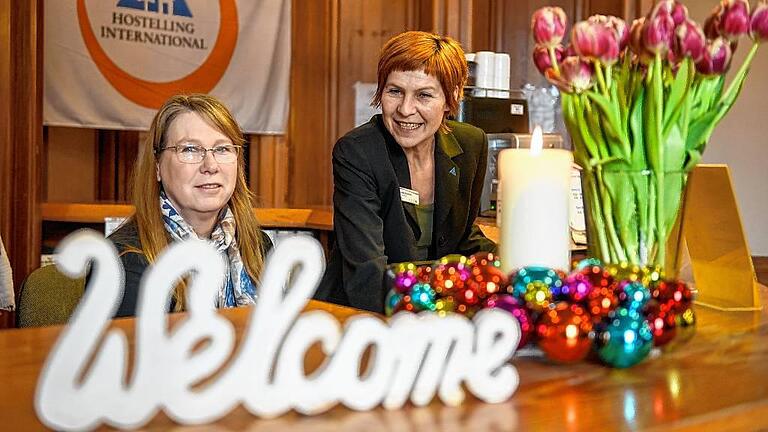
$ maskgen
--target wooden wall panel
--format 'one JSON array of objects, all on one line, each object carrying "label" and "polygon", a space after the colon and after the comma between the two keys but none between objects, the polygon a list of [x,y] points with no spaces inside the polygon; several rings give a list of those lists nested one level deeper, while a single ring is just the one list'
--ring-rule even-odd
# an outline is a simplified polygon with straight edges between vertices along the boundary
[{"label": "wooden wall panel", "polygon": [[576,17],[581,16],[578,12],[578,0],[529,0],[525,1],[513,0],[476,0],[475,4],[478,9],[474,15],[473,26],[473,34],[477,39],[472,51],[485,50],[508,53],[512,59],[510,71],[511,83],[511,88],[520,88],[524,83],[529,82],[540,84],[544,82],[531,60],[533,44],[530,34],[530,22],[531,16],[536,9],[545,6],[558,6],[563,8],[571,21]]},{"label": "wooden wall panel", "polygon": [[[3,238],[12,267],[16,290],[28,273],[39,265],[41,241],[41,222],[39,206],[42,188],[42,52],[41,48],[42,38],[42,0],[1,0],[0,6],[0,82],[0,143],[0,185],[3,189],[0,194],[0,218]],[[0,318],[0,326],[7,324],[6,315]]]},{"label": "wooden wall panel", "polygon": [[138,153],[139,145],[139,131],[97,130],[96,134],[97,144],[97,156],[96,165],[97,175],[96,186],[97,200],[123,202],[130,200],[131,177]]},{"label": "wooden wall panel", "polygon": [[[627,6],[628,0],[584,0],[584,15],[588,16],[596,14],[608,15],[612,15],[620,17],[624,17],[627,10]],[[633,4],[634,2],[630,0]]]},{"label": "wooden wall panel", "polygon": [[338,95],[337,108],[337,123],[335,127],[334,140],[353,128],[355,117],[355,96],[354,85],[356,81],[374,83],[378,80],[376,74],[379,50],[392,36],[408,29],[410,22],[408,0],[368,0],[364,2],[356,0],[345,0],[340,2],[339,27],[338,73],[337,82]]},{"label": "wooden wall panel", "polygon": [[278,208],[287,207],[288,191],[288,174],[289,156],[288,145],[285,135],[252,135],[249,150],[249,171],[250,187],[256,196],[255,205],[261,207]]},{"label": "wooden wall panel", "polygon": [[12,211],[13,205],[12,184],[13,152],[11,137],[12,112],[13,100],[11,92],[11,78],[12,74],[11,59],[11,31],[10,27],[12,0],[0,0],[0,193],[0,232],[0,237],[9,241],[12,227]]},{"label": "wooden wall panel", "polygon": [[43,4],[42,0],[18,0],[13,2],[11,29],[13,55],[11,61],[14,72],[11,80],[14,103],[13,110],[12,141],[14,148],[13,190],[14,198],[13,234],[11,238],[13,255],[9,255],[14,272],[14,280],[18,289],[22,281],[31,271],[39,266],[41,238],[41,219],[39,205],[41,201],[42,165],[42,56],[42,10]]},{"label": "wooden wall panel", "polygon": [[[11,42],[10,38],[11,30],[10,26],[12,5],[10,0],[0,0],[0,235],[4,240],[7,254],[12,252],[9,242],[11,238],[13,210],[12,178],[11,174],[13,167],[13,148],[11,138],[12,111],[11,78]],[[0,311],[0,329],[12,327],[14,323],[14,314]]]},{"label": "wooden wall panel", "polygon": [[[87,129],[56,127],[46,127],[45,132],[45,159],[43,176],[45,189],[42,195],[44,201],[71,202],[90,202],[96,200],[98,186],[102,184],[111,185],[107,177],[98,177],[97,165],[98,161],[96,150],[96,131],[92,129]],[[100,178],[104,181],[97,181]]]},{"label": "wooden wall panel", "polygon": [[472,41],[473,33],[474,0],[428,0],[424,3],[431,3],[432,7],[432,21],[429,28],[422,28],[422,30],[432,31],[441,34],[449,36],[459,41],[465,49],[470,50],[473,45]]},{"label": "wooden wall panel", "polygon": [[318,0],[310,1],[294,0],[292,4],[292,28],[297,29],[292,35],[292,50],[290,108],[288,131],[290,159],[289,181],[291,186],[289,201],[293,206],[331,205],[330,158],[331,146],[337,135],[336,127],[338,55],[339,0]]}]

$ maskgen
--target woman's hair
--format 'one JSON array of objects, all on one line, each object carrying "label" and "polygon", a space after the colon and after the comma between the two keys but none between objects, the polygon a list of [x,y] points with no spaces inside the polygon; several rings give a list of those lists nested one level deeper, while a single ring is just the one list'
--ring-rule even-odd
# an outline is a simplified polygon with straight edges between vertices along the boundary
[{"label": "woman's hair", "polygon": [[[170,237],[165,228],[160,207],[160,197],[161,183],[157,180],[156,167],[163,149],[166,145],[167,133],[174,119],[183,113],[194,112],[210,125],[222,133],[236,145],[242,145],[245,141],[242,133],[231,113],[221,102],[212,96],[201,94],[175,95],[167,100],[155,115],[146,139],[139,153],[133,177],[132,200],[136,210],[133,217],[137,226],[141,247],[141,251],[132,251],[143,254],[150,263],[154,262],[169,243]],[[234,191],[228,203],[236,221],[236,239],[246,271],[255,283],[258,279],[263,267],[264,244],[259,225],[252,210],[252,194],[248,188],[245,178],[244,157],[239,152],[237,176]],[[176,310],[185,310],[185,297],[184,293],[186,284],[182,282],[176,288],[174,294]]]},{"label": "woman's hair", "polygon": [[[435,76],[440,83],[445,96],[450,115],[456,116],[458,112],[459,102],[463,94],[463,88],[467,80],[468,70],[467,64],[463,50],[458,42],[449,37],[421,31],[409,31],[394,36],[385,44],[380,53],[378,65],[378,86],[373,101],[374,106],[380,106],[383,92],[390,73],[397,71],[423,71],[428,75]],[[440,131],[448,131],[444,116]]]}]

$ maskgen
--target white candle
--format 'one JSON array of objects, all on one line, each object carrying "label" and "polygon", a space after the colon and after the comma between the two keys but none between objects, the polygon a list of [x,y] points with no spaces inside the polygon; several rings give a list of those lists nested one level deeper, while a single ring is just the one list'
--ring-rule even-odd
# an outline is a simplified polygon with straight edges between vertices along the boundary
[{"label": "white candle", "polygon": [[500,152],[499,165],[499,173],[501,186],[501,223],[500,255],[504,272],[510,272],[521,267],[534,265],[566,270],[569,266],[570,252],[569,225],[569,197],[573,157],[571,151],[560,149],[542,149],[543,144],[541,128],[537,126],[533,133],[530,149],[507,149]]}]

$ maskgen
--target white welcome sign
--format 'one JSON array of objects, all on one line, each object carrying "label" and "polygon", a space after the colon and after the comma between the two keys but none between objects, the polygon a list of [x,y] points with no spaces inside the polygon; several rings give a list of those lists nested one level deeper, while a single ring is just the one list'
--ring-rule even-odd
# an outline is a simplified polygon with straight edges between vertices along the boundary
[{"label": "white welcome sign", "polygon": [[[508,362],[515,350],[521,334],[515,317],[502,310],[483,310],[471,322],[460,314],[441,318],[433,314],[398,314],[387,323],[365,314],[349,319],[343,329],[333,315],[319,310],[300,314],[314,290],[324,269],[322,250],[316,240],[300,237],[282,240],[267,261],[257,305],[253,309],[241,343],[230,362],[225,363],[234,348],[235,334],[232,323],[217,313],[212,304],[225,267],[218,253],[204,242],[173,243],[144,277],[138,302],[133,372],[127,377],[128,339],[121,330],[107,328],[123,294],[122,269],[114,247],[99,234],[83,231],[71,235],[59,246],[59,269],[71,277],[81,276],[89,262],[95,264],[90,283],[78,308],[49,355],[38,383],[34,405],[41,421],[51,428],[66,430],[92,428],[104,423],[121,428],[137,428],[148,422],[161,410],[181,424],[203,424],[218,420],[240,404],[256,416],[275,417],[293,409],[304,414],[319,414],[340,403],[354,410],[369,410],[381,404],[388,409],[400,408],[408,400],[419,406],[430,403],[436,394],[447,405],[461,404],[465,396],[462,385],[484,402],[495,403],[508,399],[518,387],[518,371]],[[169,333],[166,323],[166,306],[175,281],[194,272],[187,294],[189,316]],[[304,357],[310,346],[319,342],[327,357],[324,364],[307,377],[304,372]],[[363,375],[357,373],[364,353],[370,347],[374,347]],[[219,371],[218,377],[201,388],[198,383]],[[284,292],[292,268],[299,272]]]}]

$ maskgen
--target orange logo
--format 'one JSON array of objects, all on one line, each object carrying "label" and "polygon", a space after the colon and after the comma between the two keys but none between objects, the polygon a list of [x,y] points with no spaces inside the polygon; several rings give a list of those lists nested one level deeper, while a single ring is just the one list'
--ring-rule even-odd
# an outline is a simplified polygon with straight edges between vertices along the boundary
[{"label": "orange logo", "polygon": [[231,60],[237,40],[238,32],[238,18],[235,0],[219,0],[221,21],[215,44],[206,60],[195,70],[180,79],[166,82],[154,82],[141,79],[127,73],[111,60],[99,43],[92,29],[86,8],[83,0],[77,0],[77,10],[79,26],[86,46],[97,67],[103,75],[119,93],[136,104],[152,109],[157,109],[171,96],[181,92],[193,92],[208,93],[219,81],[225,72]]}]

